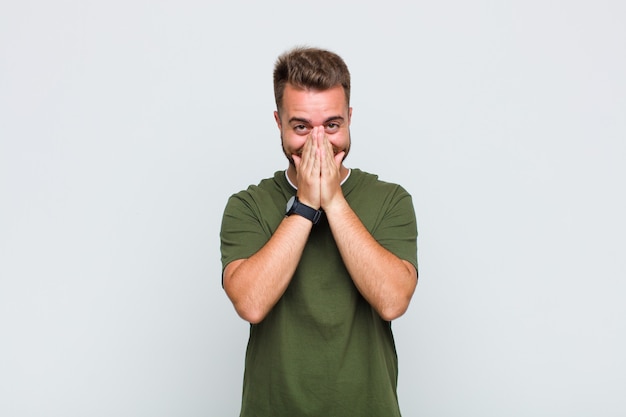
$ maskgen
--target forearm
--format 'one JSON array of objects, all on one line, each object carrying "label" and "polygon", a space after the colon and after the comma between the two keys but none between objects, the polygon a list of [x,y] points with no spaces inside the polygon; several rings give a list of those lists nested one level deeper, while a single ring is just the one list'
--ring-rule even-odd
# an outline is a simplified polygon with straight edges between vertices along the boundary
[{"label": "forearm", "polygon": [[417,284],[417,273],[414,266],[408,262],[402,260],[379,244],[364,226],[345,200],[341,199],[339,203],[327,209],[326,214],[336,243],[349,273],[359,291],[383,319],[390,321],[402,315],[407,309]]},{"label": "forearm", "polygon": [[299,216],[291,216],[284,219],[270,239],[260,250],[249,258],[233,261],[226,268],[224,272],[224,288],[239,315],[244,319],[252,323],[257,323],[263,320],[285,291],[296,269],[312,227],[311,222]]}]

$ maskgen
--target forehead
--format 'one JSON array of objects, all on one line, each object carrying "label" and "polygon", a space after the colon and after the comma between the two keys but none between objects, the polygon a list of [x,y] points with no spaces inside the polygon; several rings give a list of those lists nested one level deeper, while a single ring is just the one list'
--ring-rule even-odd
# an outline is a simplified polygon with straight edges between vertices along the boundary
[{"label": "forehead", "polygon": [[315,121],[318,119],[325,119],[330,116],[345,116],[348,110],[343,87],[339,85],[326,90],[304,89],[298,88],[288,83],[285,88],[283,96],[282,111],[287,119],[294,117]]}]

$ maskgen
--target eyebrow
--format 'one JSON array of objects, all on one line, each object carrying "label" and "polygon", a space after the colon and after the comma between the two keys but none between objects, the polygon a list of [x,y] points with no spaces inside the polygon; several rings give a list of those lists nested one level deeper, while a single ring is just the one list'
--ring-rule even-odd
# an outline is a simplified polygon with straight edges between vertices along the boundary
[{"label": "eyebrow", "polygon": [[[295,117],[293,117],[289,119],[289,123],[298,122],[307,124],[311,125],[311,121],[307,119]],[[336,116],[332,116],[326,119],[322,124],[326,124],[332,121],[341,121],[343,122],[345,120],[344,117],[338,115]]]}]

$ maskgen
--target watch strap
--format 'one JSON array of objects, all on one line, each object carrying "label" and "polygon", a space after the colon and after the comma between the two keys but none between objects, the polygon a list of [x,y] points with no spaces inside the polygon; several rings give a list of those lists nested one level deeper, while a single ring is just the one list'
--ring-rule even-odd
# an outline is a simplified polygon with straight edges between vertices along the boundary
[{"label": "watch strap", "polygon": [[293,197],[293,201],[291,205],[286,214],[288,216],[292,214],[297,214],[309,220],[314,224],[317,224],[322,214],[322,210],[317,210],[311,207],[300,202],[296,195]]}]

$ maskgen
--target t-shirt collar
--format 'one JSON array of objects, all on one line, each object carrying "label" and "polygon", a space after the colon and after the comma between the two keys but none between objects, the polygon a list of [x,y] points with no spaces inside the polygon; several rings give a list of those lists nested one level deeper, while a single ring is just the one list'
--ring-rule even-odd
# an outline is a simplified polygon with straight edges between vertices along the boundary
[{"label": "t-shirt collar", "polygon": [[[288,182],[293,188],[297,190],[298,188],[295,184],[294,185],[287,174],[287,170],[284,171],[285,177]],[[340,185],[342,185],[347,181],[350,176],[351,172],[351,170],[352,169],[348,168],[348,173],[344,179],[342,180]]]}]

